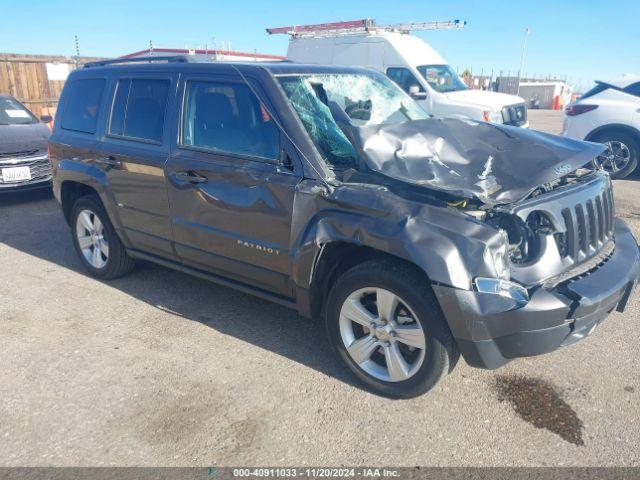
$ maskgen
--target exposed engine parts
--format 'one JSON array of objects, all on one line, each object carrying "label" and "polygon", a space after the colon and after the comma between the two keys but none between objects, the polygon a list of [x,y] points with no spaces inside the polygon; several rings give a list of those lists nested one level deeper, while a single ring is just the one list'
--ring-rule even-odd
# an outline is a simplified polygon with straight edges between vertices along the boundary
[{"label": "exposed engine parts", "polygon": [[512,263],[517,264],[522,264],[534,259],[539,251],[539,242],[538,227],[540,222],[539,215],[533,214],[531,219],[526,222],[516,216],[502,213],[498,213],[490,216],[487,221],[490,225],[506,232],[509,243],[509,256]]}]

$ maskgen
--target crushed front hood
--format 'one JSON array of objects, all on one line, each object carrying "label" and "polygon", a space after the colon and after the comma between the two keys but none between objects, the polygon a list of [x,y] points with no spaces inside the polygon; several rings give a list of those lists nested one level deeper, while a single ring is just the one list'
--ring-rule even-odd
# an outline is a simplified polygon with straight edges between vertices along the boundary
[{"label": "crushed front hood", "polygon": [[515,202],[524,198],[536,188],[565,175],[587,164],[604,151],[606,147],[593,143],[579,141],[526,129],[464,120],[431,118],[397,124],[354,127],[354,139],[365,163],[371,169],[398,180],[439,190],[461,197],[475,197],[489,205]]}]

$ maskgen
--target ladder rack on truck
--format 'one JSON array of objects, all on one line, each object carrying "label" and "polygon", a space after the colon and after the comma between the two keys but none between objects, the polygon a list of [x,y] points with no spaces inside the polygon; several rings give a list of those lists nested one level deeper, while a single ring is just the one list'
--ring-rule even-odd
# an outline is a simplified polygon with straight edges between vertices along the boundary
[{"label": "ladder rack on truck", "polygon": [[411,31],[424,30],[462,29],[466,24],[466,21],[459,20],[405,23],[382,25],[377,25],[374,19],[363,19],[357,20],[328,23],[304,25],[299,25],[271,28],[266,29],[267,33],[272,34],[288,34],[295,38],[308,37],[334,36],[366,33],[375,32],[397,32],[407,34]]}]

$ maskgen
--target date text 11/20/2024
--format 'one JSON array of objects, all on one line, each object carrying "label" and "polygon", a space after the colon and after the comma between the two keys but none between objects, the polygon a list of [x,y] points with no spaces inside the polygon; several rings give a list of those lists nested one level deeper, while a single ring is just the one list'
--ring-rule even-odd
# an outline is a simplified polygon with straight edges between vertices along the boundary
[{"label": "date text 11/20/2024", "polygon": [[[323,477],[328,478],[390,478],[399,477],[400,473],[397,469],[375,468],[361,468],[357,469],[353,468],[256,468],[250,469],[233,469],[233,478],[240,478],[258,477],[275,478],[279,477],[286,478],[319,478]],[[210,469],[210,471],[215,477],[215,469]]]}]

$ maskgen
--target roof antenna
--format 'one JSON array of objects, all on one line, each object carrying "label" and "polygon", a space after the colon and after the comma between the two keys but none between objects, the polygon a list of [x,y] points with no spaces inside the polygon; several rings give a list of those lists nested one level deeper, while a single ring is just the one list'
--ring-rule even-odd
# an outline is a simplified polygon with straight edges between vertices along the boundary
[{"label": "roof antenna", "polygon": [[154,48],[153,43],[153,42],[151,39],[149,42],[149,54],[152,55],[153,53]]}]

